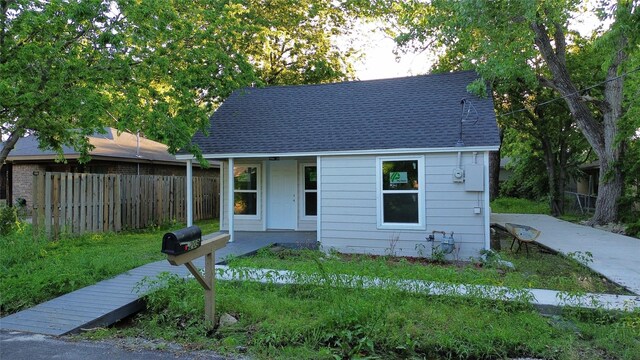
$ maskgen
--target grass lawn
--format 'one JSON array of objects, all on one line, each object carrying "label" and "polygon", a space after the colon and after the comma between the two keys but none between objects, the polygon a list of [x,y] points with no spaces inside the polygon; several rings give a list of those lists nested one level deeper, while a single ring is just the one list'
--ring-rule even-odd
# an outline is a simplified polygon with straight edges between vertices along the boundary
[{"label": "grass lawn", "polygon": [[[224,353],[248,352],[250,356],[266,359],[340,359],[363,358],[398,359],[412,358],[423,359],[532,357],[550,359],[636,359],[640,351],[640,313],[617,313],[601,311],[566,310],[559,316],[542,316],[528,304],[494,302],[470,298],[432,297],[382,289],[348,289],[326,285],[280,285],[218,281],[216,288],[216,310],[218,315],[228,313],[240,320],[236,324],[211,331],[204,325],[204,302],[202,289],[196,281],[182,279],[171,274],[156,280],[165,287],[146,296],[148,310],[130,320],[128,326],[102,329],[83,336],[91,338],[116,337],[140,337],[178,342],[190,349],[212,349]],[[403,277],[412,265],[391,263],[381,260],[357,259],[351,263],[333,259],[322,263],[325,268],[346,273],[367,273]],[[306,251],[297,256],[287,255],[287,259],[279,259],[278,255],[263,251],[257,257],[232,260],[232,266],[262,266],[267,263],[274,268],[295,268],[304,271],[318,263],[312,260],[317,254]]]},{"label": "grass lawn", "polygon": [[[181,228],[182,224],[133,232],[91,234],[75,237],[67,237],[57,241],[49,241],[41,237],[34,237],[31,232],[31,226],[26,224],[25,229],[0,238],[0,316],[15,312],[119,274],[136,267],[165,258],[160,251],[162,237],[167,230]],[[197,222],[204,234],[217,231],[219,226],[217,221]]]},{"label": "grass lawn", "polygon": [[492,201],[490,205],[492,213],[510,213],[533,214],[550,214],[549,204],[544,201],[535,201],[527,199],[504,197],[500,197]]},{"label": "grass lawn", "polygon": [[[500,197],[491,202],[491,209],[493,213],[506,213],[529,214],[541,214],[550,215],[549,203],[545,201],[536,201],[527,199],[506,197]],[[563,220],[576,223],[587,220],[592,216],[588,213],[584,214],[566,212],[566,213],[557,217]]]}]

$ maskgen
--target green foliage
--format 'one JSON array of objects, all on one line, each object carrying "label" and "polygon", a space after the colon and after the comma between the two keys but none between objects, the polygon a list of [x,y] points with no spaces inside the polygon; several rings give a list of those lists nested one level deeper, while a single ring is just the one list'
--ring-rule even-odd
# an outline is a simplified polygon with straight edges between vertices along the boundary
[{"label": "green foliage", "polygon": [[[625,101],[624,106],[626,110],[625,114],[621,121],[621,126],[620,141],[625,140],[627,144],[625,151],[625,156],[622,158],[625,177],[625,192],[620,201],[621,219],[628,227],[624,230],[628,235],[640,237],[640,101],[637,100],[640,95],[640,71],[636,71],[628,76],[625,83]],[[637,49],[630,58],[629,68],[636,68],[640,67],[640,49]]]},{"label": "green foliage", "polygon": [[547,174],[547,170],[544,163],[544,156],[540,150],[534,148],[535,144],[530,140],[523,139],[526,135],[517,130],[507,129],[504,133],[504,138],[503,147],[501,151],[501,156],[509,157],[509,162],[506,167],[510,174],[509,178],[500,185],[500,195],[504,197],[523,198],[534,200],[546,197],[549,192],[549,184]]},{"label": "green foliage", "polygon": [[0,205],[0,235],[5,236],[13,232],[20,227],[21,223],[18,214],[18,208],[5,205]]},{"label": "green foliage", "polygon": [[[362,255],[351,255],[347,256],[331,255],[327,256],[323,252],[307,250],[303,251],[283,251],[275,253],[265,249],[254,256],[236,258],[229,262],[229,266],[234,269],[255,268],[294,271],[300,274],[322,274],[322,278],[330,278],[336,274],[345,274],[354,276],[404,280],[421,280],[452,284],[492,285],[507,286],[515,289],[530,288],[541,288],[568,291],[625,293],[624,289],[615,286],[576,261],[557,255],[533,251],[528,255],[523,251],[516,253],[506,250],[499,253],[500,258],[513,263],[516,270],[477,266],[475,262],[457,265],[449,264],[443,267],[441,263],[432,262],[428,264],[390,257],[373,257]],[[511,238],[504,238],[506,244],[503,248],[508,249]]]},{"label": "green foliage", "polygon": [[245,24],[249,24],[246,32],[239,36],[233,45],[236,50],[247,57],[255,68],[258,77],[262,84],[275,85],[310,84],[324,83],[350,79],[354,76],[350,62],[355,52],[352,48],[342,52],[332,43],[332,37],[349,32],[352,28],[356,16],[359,16],[357,9],[348,4],[318,0],[278,0],[266,2],[259,0],[234,0],[231,6],[238,9],[238,18]]},{"label": "green foliage", "polygon": [[535,201],[521,198],[501,197],[491,202],[490,205],[493,213],[511,213],[534,214],[549,214],[549,208],[547,202]]},{"label": "green foliage", "polygon": [[87,160],[87,152],[90,148],[85,136],[103,131],[104,126],[110,125],[120,130],[141,131],[149,137],[165,142],[172,152],[179,148],[189,148],[189,141],[194,131],[203,130],[208,123],[208,117],[215,105],[235,88],[248,84],[254,79],[251,67],[241,55],[229,51],[228,43],[241,24],[228,7],[216,2],[170,2],[92,1],[48,2],[18,1],[2,2],[0,9],[1,22],[0,61],[0,122],[5,132],[13,136],[33,132],[38,138],[42,148],[52,149],[61,154],[63,145],[70,146],[82,154],[81,160]]},{"label": "green foliage", "polygon": [[[163,259],[164,255],[160,252],[162,235],[170,228],[160,227],[152,230],[120,233],[89,234],[78,237],[63,238],[57,241],[48,241],[44,237],[32,234],[30,224],[22,230],[0,237],[0,279],[0,311],[3,316],[35,305],[42,302],[111,277],[147,263]],[[217,221],[199,222],[204,234],[217,231],[218,227]],[[180,224],[171,228],[180,228]]]},{"label": "green foliage", "polygon": [[[252,84],[291,84],[327,82],[351,78],[353,74],[350,63],[353,51],[340,52],[332,44],[332,38],[350,30],[357,12],[352,5],[315,0],[294,1],[282,0],[268,2],[249,0],[148,1],[142,2],[132,0],[104,1],[99,0],[38,2],[21,0],[0,2],[0,125],[3,134],[10,134],[9,140],[16,140],[26,133],[36,134],[41,148],[55,150],[61,155],[63,146],[70,146],[81,154],[80,161],[87,161],[91,147],[86,137],[111,125],[121,131],[140,132],[147,137],[168,144],[170,153],[183,148],[200,156],[199,149],[190,143],[192,135],[198,130],[206,133],[211,113],[233,90]],[[0,156],[0,165],[6,155],[4,151]]]},{"label": "green foliage", "polygon": [[[394,359],[417,358],[449,359],[454,358],[524,358],[592,359],[609,358],[632,359],[640,349],[637,339],[640,332],[637,312],[626,314],[585,311],[568,311],[559,316],[543,317],[527,306],[516,306],[470,298],[430,297],[392,290],[374,289],[347,289],[329,285],[276,285],[247,282],[217,281],[216,298],[217,314],[229,313],[238,319],[238,323],[210,332],[205,328],[202,289],[195,280],[184,280],[173,274],[149,281],[167,286],[148,295],[148,311],[138,316],[130,329],[112,329],[102,336],[143,336],[149,338],[160,338],[187,344],[191,348],[210,348],[231,355],[245,346],[252,357],[274,359],[306,358],[325,359],[374,358]],[[289,262],[307,262],[318,257],[311,252],[301,252]],[[269,256],[265,251],[257,259]]]},{"label": "green foliage", "polygon": [[[615,78],[625,71],[637,71],[640,14],[636,1],[618,1],[614,5],[601,1],[593,11],[594,4],[584,1],[497,1],[477,0],[455,1],[406,1],[393,7],[397,22],[388,28],[400,46],[418,49],[432,48],[439,57],[437,70],[474,69],[493,86],[496,106],[499,112],[510,115],[499,118],[502,128],[511,130],[505,138],[508,144],[516,144],[520,154],[534,153],[517,161],[544,172],[523,173],[513,182],[528,181],[521,189],[510,188],[528,197],[534,197],[543,192],[541,174],[547,173],[553,215],[563,214],[563,187],[577,167],[576,157],[588,155],[585,140],[578,135],[580,131],[611,176],[600,184],[601,196],[614,197],[605,201],[599,201],[592,222],[601,223],[618,219],[617,203],[622,184],[621,151],[629,137],[620,137],[617,133],[624,130],[625,111],[637,112],[637,92],[630,92],[626,81]],[[602,20],[610,20],[609,29],[597,28],[589,38],[569,29],[573,15],[584,11],[592,11]],[[606,85],[602,83],[605,79],[612,81]]]}]

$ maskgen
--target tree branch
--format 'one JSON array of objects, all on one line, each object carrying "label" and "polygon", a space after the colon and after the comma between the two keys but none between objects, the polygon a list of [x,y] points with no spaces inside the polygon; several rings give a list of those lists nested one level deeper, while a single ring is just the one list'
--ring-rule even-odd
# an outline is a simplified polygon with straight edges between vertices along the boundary
[{"label": "tree branch", "polygon": [[4,144],[3,148],[0,152],[0,170],[1,170],[8,155],[15,146],[18,140],[24,135],[25,131],[22,127],[18,125],[10,134],[8,140]]},{"label": "tree branch", "polygon": [[604,101],[600,99],[593,97],[590,95],[582,95],[581,98],[583,101],[591,103],[595,105],[600,110],[604,113],[605,112],[609,110],[609,106],[608,106],[607,102]]},{"label": "tree branch", "polygon": [[538,81],[541,86],[545,87],[550,88],[559,92],[560,92],[558,88],[553,81],[546,78],[542,76],[538,76]]},{"label": "tree branch", "polygon": [[566,42],[563,27],[559,23],[554,23],[555,30],[554,33],[554,39],[556,51],[555,52],[559,60],[562,64],[566,64]]},{"label": "tree branch", "polygon": [[554,87],[563,97],[578,125],[587,140],[597,153],[599,157],[605,155],[605,149],[604,130],[601,124],[596,121],[586,103],[582,100],[578,91],[570,76],[566,66],[553,49],[546,27],[540,20],[531,22],[530,26],[534,32],[535,38],[535,43],[539,50],[552,75]]}]

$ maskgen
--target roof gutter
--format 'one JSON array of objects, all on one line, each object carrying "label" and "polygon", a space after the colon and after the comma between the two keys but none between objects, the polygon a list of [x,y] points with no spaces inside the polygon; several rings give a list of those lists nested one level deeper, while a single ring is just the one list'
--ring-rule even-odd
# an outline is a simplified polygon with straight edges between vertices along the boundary
[{"label": "roof gutter", "polygon": [[[210,159],[239,158],[253,158],[276,157],[305,157],[328,156],[353,155],[374,155],[397,154],[432,153],[455,152],[472,152],[497,151],[500,146],[480,146],[478,147],[461,147],[425,148],[410,148],[388,149],[357,150],[337,151],[304,152],[264,153],[231,153],[209,154],[202,154],[203,158]],[[191,160],[196,158],[191,154],[179,154],[175,156],[177,160]]]}]

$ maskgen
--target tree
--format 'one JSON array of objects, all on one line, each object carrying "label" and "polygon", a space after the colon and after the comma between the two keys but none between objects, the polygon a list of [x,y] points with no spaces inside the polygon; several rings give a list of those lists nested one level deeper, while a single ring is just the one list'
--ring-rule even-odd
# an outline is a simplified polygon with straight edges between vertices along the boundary
[{"label": "tree", "polygon": [[[531,87],[539,85],[550,88],[563,98],[574,120],[599,159],[600,167],[599,192],[592,223],[606,223],[618,219],[618,202],[623,190],[622,171],[620,159],[626,139],[619,139],[619,121],[622,115],[624,76],[619,75],[626,69],[625,64],[629,52],[637,48],[640,20],[640,13],[632,0],[620,0],[614,5],[603,4],[599,13],[602,18],[609,18],[613,21],[611,27],[596,38],[594,44],[602,61],[598,69],[592,69],[594,74],[603,74],[602,95],[597,97],[597,91],[588,92],[582,91],[574,79],[567,62],[567,44],[575,43],[580,35],[567,30],[571,12],[579,10],[579,1],[565,1],[529,2],[476,0],[456,1],[435,0],[429,3],[411,1],[402,5],[398,21],[407,30],[397,38],[400,44],[419,46],[427,44],[446,49],[447,57],[456,59],[467,67],[474,67],[487,81],[520,81]],[[541,59],[545,66],[544,73],[537,72],[531,64]]]},{"label": "tree", "polygon": [[352,79],[354,75],[350,60],[355,54],[353,50],[342,52],[333,44],[335,36],[347,33],[352,29],[359,10],[363,5],[355,8],[343,3],[321,0],[235,0],[247,10],[242,14],[242,22],[250,25],[248,30],[241,39],[234,44],[236,51],[247,56],[254,66],[262,84],[271,85],[312,84],[332,82]]},{"label": "tree", "polygon": [[514,174],[509,181],[511,187],[521,188],[527,188],[526,193],[534,194],[538,197],[548,194],[551,213],[555,216],[563,214],[565,209],[565,186],[571,178],[578,178],[579,166],[584,159],[588,145],[585,139],[576,128],[575,123],[563,103],[559,102],[551,102],[543,106],[539,104],[553,100],[553,94],[547,89],[541,87],[518,90],[516,86],[502,98],[507,98],[509,103],[524,106],[523,110],[502,118],[502,124],[506,129],[506,138],[505,150],[515,164]]},{"label": "tree", "polygon": [[71,146],[82,154],[81,161],[87,161],[89,148],[87,136],[110,125],[122,131],[139,132],[150,138],[167,144],[171,152],[181,148],[200,154],[189,142],[195,130],[206,130],[209,115],[233,90],[254,83],[259,85],[320,83],[349,79],[354,75],[349,60],[353,52],[341,53],[332,45],[332,37],[349,31],[361,5],[317,0],[218,0],[139,2],[134,0],[104,1],[23,1],[0,0],[0,130],[8,139],[0,153],[0,167],[16,143],[26,132],[38,136],[41,147],[61,151],[63,145]]},{"label": "tree", "polygon": [[28,132],[36,135],[42,147],[60,151],[63,145],[71,146],[83,155],[85,161],[90,147],[86,136],[112,125],[120,130],[141,131],[149,137],[165,142],[171,151],[181,148],[190,149],[190,138],[196,129],[204,130],[210,113],[217,103],[234,89],[252,82],[255,78],[252,68],[243,56],[233,51],[230,43],[243,27],[237,16],[238,9],[223,2],[181,1],[166,2],[108,1],[18,1],[0,0],[0,121],[2,132],[8,139],[0,154],[0,166],[19,138]]}]

